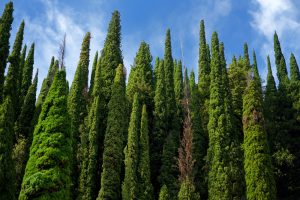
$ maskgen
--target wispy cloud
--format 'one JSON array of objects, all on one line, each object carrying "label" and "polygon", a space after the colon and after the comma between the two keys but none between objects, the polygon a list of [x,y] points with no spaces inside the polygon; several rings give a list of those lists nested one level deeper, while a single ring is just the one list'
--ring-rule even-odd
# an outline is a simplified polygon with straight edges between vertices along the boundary
[{"label": "wispy cloud", "polygon": [[[273,35],[275,31],[276,31],[280,38],[281,43],[284,53],[289,56],[287,53],[300,50],[300,46],[294,42],[299,41],[300,37],[300,31],[299,14],[297,8],[297,0],[251,0],[254,7],[250,12],[252,16],[251,26],[255,30],[262,36],[261,46],[260,51],[260,55],[265,59],[268,54],[273,58]],[[267,72],[265,67],[262,74],[265,78]],[[273,71],[275,71],[275,67],[273,63]]]},{"label": "wispy cloud", "polygon": [[25,40],[28,42],[36,42],[35,68],[39,68],[40,74],[39,86],[41,84],[42,80],[46,75],[49,65],[51,57],[58,55],[58,48],[65,32],[67,36],[66,45],[66,53],[65,64],[68,72],[67,74],[67,78],[71,84],[77,65],[79,58],[81,43],[86,32],[90,31],[92,35],[91,50],[91,61],[95,52],[95,51],[100,49],[103,43],[105,35],[104,28],[100,24],[102,16],[101,11],[96,13],[77,13],[69,7],[64,6],[57,1],[45,0],[41,0],[42,5],[40,15],[33,18],[29,16],[24,16],[26,24]]}]

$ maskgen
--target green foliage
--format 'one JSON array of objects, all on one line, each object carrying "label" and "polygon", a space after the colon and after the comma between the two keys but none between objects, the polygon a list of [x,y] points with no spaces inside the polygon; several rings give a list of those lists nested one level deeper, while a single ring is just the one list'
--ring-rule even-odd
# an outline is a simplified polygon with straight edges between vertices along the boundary
[{"label": "green foliage", "polygon": [[84,124],[84,119],[88,113],[87,109],[88,93],[88,73],[90,44],[90,40],[91,36],[89,32],[87,32],[83,40],[81,49],[80,58],[76,71],[70,91],[68,97],[68,111],[70,116],[71,122],[71,129],[73,152],[73,172],[72,176],[73,182],[73,192],[75,192],[77,188],[78,175],[80,172],[79,166],[81,165],[81,160],[82,156],[79,150],[81,147],[80,141],[81,135],[80,127]]},{"label": "green foliage", "polygon": [[244,43],[244,53],[243,57],[245,69],[248,70],[251,68],[249,55],[248,50],[248,44],[246,43]]},{"label": "green foliage", "polygon": [[159,195],[159,200],[169,200],[170,198],[170,197],[167,186],[165,185],[164,184],[161,188]]},{"label": "green foliage", "polygon": [[93,92],[93,90],[95,79],[95,75],[98,63],[98,51],[96,51],[93,62],[91,76],[89,91],[89,96],[92,96]]},{"label": "green foliage", "polygon": [[200,195],[197,193],[195,188],[192,182],[187,179],[181,183],[180,189],[178,195],[178,200],[200,200]]},{"label": "green foliage", "polygon": [[67,89],[66,74],[64,70],[57,72],[53,82],[42,108],[38,123],[35,128],[33,136],[33,141],[30,150],[30,156],[26,166],[25,173],[19,198],[20,200],[27,199],[70,199],[71,173],[72,146],[70,126],[70,121],[67,108]]},{"label": "green foliage", "polygon": [[1,17],[0,24],[0,102],[2,102],[3,98],[2,99],[3,92],[4,78],[5,68],[6,70],[7,59],[9,54],[10,44],[9,46],[10,33],[13,20],[13,2],[11,1],[5,5],[5,8]]},{"label": "green foliage", "polygon": [[124,134],[126,130],[126,120],[123,119],[126,117],[126,110],[125,87],[125,78],[123,66],[119,65],[117,69],[116,74],[113,85],[111,99],[108,106],[109,109],[106,132],[104,142],[103,162],[103,166],[101,178],[101,188],[97,199],[101,200],[106,199],[117,199],[121,198],[121,169],[123,157],[122,151],[123,149]]},{"label": "green foliage", "polygon": [[9,96],[5,98],[5,99],[0,107],[0,199],[10,199],[15,200],[15,166],[12,157],[13,143],[14,139],[13,134],[13,118],[14,114],[13,113],[12,102]]},{"label": "green foliage", "polygon": [[284,56],[281,50],[281,46],[279,41],[277,33],[275,31],[274,36],[274,44],[275,62],[277,70],[277,76],[280,84],[281,83],[286,82],[288,79],[286,64],[284,57]]},{"label": "green foliage", "polygon": [[129,126],[127,144],[124,150],[125,158],[125,176],[122,187],[122,199],[126,200],[135,199],[139,199],[139,195],[138,194],[139,190],[139,186],[137,172],[139,156],[139,135],[140,127],[141,113],[140,98],[138,93],[135,93],[133,102],[132,109]]},{"label": "green foliage", "polygon": [[[177,114],[180,118],[183,114],[182,102],[183,96],[183,80],[182,67],[182,63],[180,59],[177,64],[177,65],[174,66],[175,71],[174,76],[174,86],[175,96],[177,112]],[[182,122],[182,119],[181,120]]]},{"label": "green foliage", "polygon": [[[26,95],[26,94],[23,96],[21,96],[22,88],[23,71],[24,69],[26,58],[27,45],[25,44],[22,51],[20,58],[19,71],[19,76],[18,80],[21,80],[18,83],[18,91],[19,89],[18,93],[20,96],[19,95],[20,100],[19,101],[18,109],[19,111],[23,103],[24,99]],[[31,78],[29,82],[31,85]],[[19,114],[18,112],[17,114]]]},{"label": "green foliage", "polygon": [[276,185],[274,180],[273,171],[271,164],[271,157],[269,153],[268,145],[267,140],[267,136],[264,125],[263,108],[261,88],[261,84],[257,69],[254,64],[254,78],[248,83],[243,100],[243,117],[244,139],[244,145],[243,143],[245,159],[244,162],[246,185],[247,190],[246,195],[248,200],[255,199],[276,199]]},{"label": "green foliage", "polygon": [[24,68],[19,70],[22,70],[22,76],[20,80],[23,80],[21,81],[20,96],[20,103],[23,104],[23,101],[31,84],[33,70],[34,60],[34,47],[35,47],[34,43],[33,43],[30,48],[29,52],[24,64]]},{"label": "green foliage", "polygon": [[17,178],[16,182],[17,186],[17,195],[19,192],[24,173],[25,168],[29,155],[29,149],[32,142],[32,138],[33,126],[32,121],[34,114],[35,108],[36,94],[38,78],[38,72],[37,72],[31,85],[28,90],[23,103],[20,114],[15,124],[14,130],[17,138],[17,142],[15,145],[13,152],[13,157],[15,161],[16,167],[16,172]]},{"label": "green foliage", "polygon": [[140,149],[139,154],[138,176],[139,186],[139,192],[138,199],[145,200],[149,200],[153,199],[153,187],[151,183],[150,161],[149,150],[149,135],[148,118],[146,106],[144,103],[142,110],[142,113],[140,129],[139,146]]},{"label": "green foliage", "polygon": [[16,115],[17,113],[21,113],[17,110],[19,103],[19,91],[20,91],[18,87],[19,85],[19,76],[20,72],[19,70],[20,58],[22,47],[23,38],[24,32],[24,28],[25,24],[23,20],[22,22],[17,33],[16,37],[11,54],[9,55],[8,60],[10,63],[7,74],[5,79],[4,90],[3,92],[5,97],[10,96],[11,98],[12,103],[14,111],[14,115],[13,120],[15,120],[17,116]]}]

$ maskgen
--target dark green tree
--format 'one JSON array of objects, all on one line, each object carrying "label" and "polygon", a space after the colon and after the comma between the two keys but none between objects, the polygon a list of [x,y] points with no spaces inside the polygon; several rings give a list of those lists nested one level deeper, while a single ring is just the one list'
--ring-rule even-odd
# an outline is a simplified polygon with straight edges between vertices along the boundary
[{"label": "dark green tree", "polygon": [[126,120],[123,119],[126,117],[126,109],[125,86],[125,76],[123,66],[120,64],[117,69],[115,78],[114,83],[112,88],[111,99],[108,106],[109,110],[107,122],[107,127],[104,141],[103,164],[102,172],[101,177],[101,188],[97,199],[121,199],[121,169],[123,157],[123,153],[122,152],[123,148],[124,134],[126,131]]},{"label": "dark green tree", "polygon": [[261,90],[261,81],[257,69],[256,62],[254,58],[253,79],[251,79],[247,86],[243,100],[243,111],[244,147],[244,153],[245,157],[244,164],[246,184],[246,195],[248,200],[255,199],[276,199],[276,185],[274,180],[273,171],[271,163],[271,157],[269,151],[267,140],[267,135],[265,131],[263,112],[263,102]]},{"label": "dark green tree", "polygon": [[[22,88],[22,82],[23,70],[25,65],[26,59],[27,45],[25,44],[22,51],[20,58],[19,71],[19,76],[18,80],[21,80],[17,83],[19,84],[18,87],[19,91],[18,92],[19,96],[20,94],[19,99],[20,97],[19,101],[19,105],[18,109],[20,110],[22,105],[23,105],[24,97],[25,99],[26,94],[23,96],[21,96]],[[19,114],[18,112],[17,114]],[[31,82],[30,83],[31,85]]]},{"label": "dark green tree", "polygon": [[93,93],[93,90],[95,78],[96,69],[98,64],[98,51],[96,51],[93,62],[91,74],[90,84],[89,91],[89,95],[90,97]]},{"label": "dark green tree", "polygon": [[139,156],[139,135],[140,129],[141,111],[140,98],[138,93],[135,93],[133,102],[132,109],[129,126],[127,144],[124,150],[125,158],[125,176],[122,187],[122,199],[126,200],[135,199],[139,199],[139,193],[138,195],[139,189],[138,177],[137,173]]},{"label": "dark green tree", "polygon": [[13,17],[13,2],[11,1],[5,5],[5,8],[0,19],[0,45],[0,102],[2,102],[3,89],[4,83],[4,75],[6,67],[8,55],[9,55],[9,51],[10,47],[9,43],[11,27],[12,27]]},{"label": "dark green tree", "polygon": [[19,87],[18,89],[19,83],[19,76],[20,72],[19,70],[20,58],[22,47],[24,31],[24,28],[25,24],[23,20],[22,22],[17,33],[16,37],[11,54],[9,55],[8,60],[10,63],[7,74],[5,79],[4,88],[4,95],[5,97],[10,96],[11,98],[12,103],[14,111],[14,115],[13,119],[15,120],[17,116],[16,115],[18,112],[17,108],[19,108],[18,104],[19,102]]},{"label": "dark green tree", "polygon": [[145,200],[149,200],[153,199],[153,187],[151,181],[150,163],[149,146],[149,135],[148,118],[147,111],[145,103],[142,108],[142,112],[140,129],[139,144],[139,150],[140,148],[139,155],[138,174],[139,192],[138,199]]},{"label": "dark green tree", "polygon": [[182,100],[183,98],[183,80],[182,67],[182,63],[180,59],[176,65],[174,63],[174,84],[175,98],[176,102],[177,116],[179,117],[180,123],[181,124],[183,120],[182,116],[183,116]]},{"label": "dark green tree", "polygon": [[282,52],[280,43],[278,37],[277,33],[275,31],[274,36],[274,44],[275,62],[277,70],[277,76],[280,83],[288,81],[288,78],[286,64],[284,56]]},{"label": "dark green tree", "polygon": [[80,155],[80,150],[81,146],[80,144],[81,132],[81,128],[84,123],[84,119],[88,113],[87,107],[88,97],[88,71],[89,61],[90,41],[91,35],[88,31],[85,36],[83,40],[81,49],[80,58],[76,71],[70,91],[68,97],[68,111],[70,116],[71,122],[71,129],[73,152],[73,172],[72,176],[73,182],[73,192],[76,192],[78,184],[78,175],[80,172],[79,166],[81,166],[82,155]]},{"label": "dark green tree", "polygon": [[152,136],[150,140],[151,169],[152,181],[154,188],[155,193],[158,197],[158,195],[160,188],[157,177],[159,176],[159,171],[161,164],[161,157],[163,148],[164,140],[166,136],[166,125],[165,100],[166,96],[165,95],[165,81],[164,76],[165,78],[164,67],[164,61],[157,59],[159,63],[155,70],[156,72],[156,84],[154,100],[154,124]]},{"label": "dark green tree", "polygon": [[244,53],[243,57],[244,61],[244,66],[246,70],[249,70],[251,67],[250,63],[250,59],[248,51],[248,44],[246,43],[244,43]]},{"label": "dark green tree", "polygon": [[180,125],[179,116],[177,116],[176,107],[175,93],[174,88],[174,68],[172,54],[171,37],[170,33],[170,29],[168,29],[166,34],[165,47],[164,60],[165,98],[165,103],[164,105],[165,109],[166,129],[162,157],[162,165],[160,171],[160,181],[161,185],[166,185],[171,197],[176,197],[178,188],[178,179],[177,181],[178,174],[178,170],[176,167],[176,162],[177,150],[179,143],[180,129]]},{"label": "dark green tree", "polygon": [[31,85],[28,90],[21,108],[21,112],[15,124],[14,130],[17,139],[17,143],[15,145],[13,152],[13,157],[15,161],[16,169],[16,176],[17,196],[18,196],[20,189],[24,173],[25,168],[29,155],[29,149],[32,142],[32,133],[34,128],[32,122],[33,117],[34,115],[36,98],[36,94],[38,79],[38,71],[36,74]]},{"label": "dark green tree", "polygon": [[209,91],[210,85],[210,53],[208,44],[206,44],[205,29],[204,20],[201,20],[200,27],[200,40],[199,51],[198,72],[198,85],[201,98],[201,108],[202,106],[201,117],[202,127],[205,132],[206,135],[208,135],[207,126],[209,118],[208,113],[210,94],[210,89]]},{"label": "dark green tree", "polygon": [[16,199],[15,194],[15,165],[12,158],[13,143],[14,139],[13,122],[14,122],[13,118],[14,114],[13,115],[12,101],[10,100],[10,96],[7,96],[0,107],[0,199],[12,199],[12,200]]},{"label": "dark green tree", "polygon": [[22,75],[20,81],[21,79],[20,97],[20,104],[23,104],[24,99],[31,84],[32,76],[33,72],[34,58],[34,47],[35,47],[34,43],[33,43],[30,48],[29,52],[24,64],[24,68],[22,69],[23,68],[19,69],[22,70]]},{"label": "dark green tree", "polygon": [[67,107],[67,90],[66,73],[63,69],[56,73],[55,77],[45,101],[42,107],[42,111],[40,115],[38,123],[35,128],[33,135],[33,141],[30,150],[30,155],[26,167],[19,198],[20,200],[27,199],[70,199],[71,195],[70,192],[71,182],[72,146],[70,126],[70,120]]}]

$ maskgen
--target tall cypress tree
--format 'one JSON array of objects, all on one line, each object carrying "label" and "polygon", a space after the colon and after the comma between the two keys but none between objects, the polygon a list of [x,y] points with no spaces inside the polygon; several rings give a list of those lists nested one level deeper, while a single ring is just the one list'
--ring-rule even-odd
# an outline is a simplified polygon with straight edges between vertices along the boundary
[{"label": "tall cypress tree", "polygon": [[153,199],[153,187],[151,183],[150,161],[149,148],[149,135],[148,118],[147,111],[145,103],[142,108],[142,112],[140,129],[139,144],[139,150],[140,148],[139,154],[138,175],[139,189],[139,193],[138,198],[142,200],[149,200]]},{"label": "tall cypress tree", "polygon": [[33,70],[34,60],[34,47],[35,47],[34,43],[33,43],[30,48],[29,52],[24,64],[24,68],[22,69],[23,68],[19,69],[22,70],[22,76],[20,80],[21,80],[20,95],[20,103],[23,104],[23,101],[31,84]]},{"label": "tall cypress tree", "polygon": [[17,33],[12,52],[8,58],[8,60],[10,63],[10,65],[8,69],[7,75],[5,79],[4,90],[4,96],[10,96],[13,106],[14,112],[14,120],[17,118],[16,113],[19,113],[17,109],[18,108],[19,108],[18,104],[19,96],[19,91],[18,84],[20,80],[18,80],[20,71],[19,70],[20,58],[22,47],[24,31],[24,28],[25,24],[23,20],[22,22]]},{"label": "tall cypress tree", "polygon": [[195,76],[193,71],[192,70],[190,77],[190,106],[192,129],[193,136],[193,140],[192,157],[195,159],[193,175],[194,177],[194,184],[197,192],[198,191],[199,191],[201,198],[207,198],[207,187],[206,174],[204,169],[205,167],[205,158],[207,151],[207,138],[205,137],[203,128],[202,128],[200,108],[201,106],[200,98],[200,93],[195,82]]},{"label": "tall cypress tree", "polygon": [[175,96],[177,112],[177,116],[179,117],[180,123],[181,125],[183,120],[183,118],[182,120],[183,112],[182,104],[183,94],[183,80],[182,67],[182,63],[180,59],[177,64],[177,65],[174,66],[174,86]]},{"label": "tall cypress tree", "polygon": [[155,70],[156,74],[155,78],[156,80],[156,84],[154,102],[155,105],[154,110],[154,120],[153,135],[150,139],[151,161],[151,167],[152,181],[154,188],[155,193],[158,197],[158,195],[160,188],[157,177],[159,176],[159,171],[161,164],[162,147],[164,142],[164,138],[166,137],[166,125],[165,100],[166,96],[165,95],[165,84],[164,61],[162,60],[158,60],[157,58],[157,62],[159,62],[158,67],[157,64]]},{"label": "tall cypress tree", "polygon": [[288,78],[286,64],[281,48],[281,46],[278,37],[277,33],[275,31],[274,36],[274,44],[275,62],[277,70],[277,76],[280,83],[285,82],[286,82]]},{"label": "tall cypress tree", "polygon": [[38,96],[36,104],[36,108],[34,116],[34,123],[35,125],[38,121],[39,116],[42,109],[42,106],[45,100],[51,86],[53,82],[54,78],[55,75],[58,70],[59,66],[58,61],[53,57],[52,57],[49,69],[48,68],[48,73],[46,78],[43,80],[39,95]]},{"label": "tall cypress tree", "polygon": [[77,191],[78,179],[78,175],[80,171],[79,167],[81,164],[82,155],[80,155],[80,149],[81,147],[80,142],[82,127],[84,124],[84,119],[87,115],[88,87],[88,73],[90,44],[90,40],[91,36],[89,32],[87,32],[83,40],[81,49],[80,58],[76,71],[70,91],[68,97],[68,111],[70,116],[71,122],[71,130],[73,146],[73,163],[74,161],[73,168],[73,190]]},{"label": "tall cypress tree", "polygon": [[134,96],[129,126],[128,133],[127,145],[124,150],[125,158],[125,176],[122,187],[122,199],[126,200],[135,199],[139,199],[139,193],[138,195],[139,189],[138,177],[137,173],[139,156],[139,135],[140,127],[141,113],[140,98],[138,93],[137,92]]},{"label": "tall cypress tree", "polygon": [[204,20],[201,20],[200,27],[200,40],[199,51],[198,72],[198,85],[201,98],[201,108],[202,106],[201,117],[202,127],[205,132],[205,135],[208,135],[207,129],[208,119],[209,121],[208,112],[209,105],[210,91],[209,92],[210,84],[210,55],[209,48],[208,44],[206,44]]},{"label": "tall cypress tree", "polygon": [[15,128],[14,128],[17,139],[17,143],[14,148],[13,156],[15,161],[16,167],[16,172],[17,178],[16,182],[17,188],[17,197],[20,190],[21,184],[23,177],[25,168],[29,155],[29,149],[32,142],[32,138],[33,126],[32,121],[34,114],[35,108],[36,94],[38,78],[38,71],[37,71],[33,81],[26,94],[21,110],[21,112],[15,124]]},{"label": "tall cypress tree", "polygon": [[107,122],[107,127],[104,142],[103,163],[103,167],[101,177],[101,188],[97,199],[117,199],[121,198],[121,169],[123,156],[122,152],[123,148],[124,135],[126,127],[126,120],[123,120],[126,116],[125,84],[125,78],[123,66],[119,65],[117,69],[115,78],[114,83],[112,88],[111,99],[108,106],[109,112]]},{"label": "tall cypress tree", "polygon": [[96,51],[93,62],[91,74],[90,84],[89,91],[89,96],[91,96],[93,92],[93,89],[95,80],[95,76],[96,70],[98,63],[98,51]]},{"label": "tall cypress tree", "polygon": [[67,92],[66,72],[61,69],[56,75],[42,108],[38,123],[35,128],[33,136],[33,141],[30,150],[30,156],[26,166],[25,173],[19,198],[19,200],[36,198],[37,199],[70,199],[71,173],[72,145],[70,127],[70,121],[67,106]]},{"label": "tall cypress tree", "polygon": [[243,196],[239,193],[242,183],[238,180],[238,176],[242,176],[239,167],[240,162],[238,157],[239,153],[237,143],[237,135],[233,127],[231,116],[231,104],[227,76],[226,69],[224,65],[224,60],[223,51],[219,49],[218,35],[215,31],[212,36],[212,45],[211,76],[210,95],[209,118],[209,122],[208,126],[209,136],[208,163],[209,168],[208,179],[208,195],[209,199],[238,199]]},{"label": "tall cypress tree", "polygon": [[14,142],[13,126],[14,118],[13,120],[14,113],[13,115],[12,101],[10,100],[10,96],[7,96],[0,107],[0,163],[0,199],[10,199],[15,200],[15,168],[14,163],[12,158],[13,140]]},{"label": "tall cypress tree", "polygon": [[267,136],[264,125],[263,108],[261,88],[261,83],[259,75],[257,69],[254,64],[253,71],[254,75],[253,79],[248,83],[243,100],[243,118],[244,140],[244,152],[245,158],[244,162],[246,185],[247,190],[246,195],[248,200],[255,199],[276,199],[276,187],[273,174],[271,163],[271,158],[269,152],[267,140]]},{"label": "tall cypress tree", "polygon": [[[23,71],[25,66],[26,58],[27,45],[25,44],[22,51],[20,58],[19,71],[19,76],[18,78],[19,82],[18,89],[19,89],[18,93],[20,96],[19,95],[20,100],[19,101],[19,105],[18,109],[20,109],[22,107],[24,98],[25,98],[26,94],[23,96],[21,96],[22,92],[22,85],[23,75]],[[31,78],[29,82],[31,85]]]},{"label": "tall cypress tree", "polygon": [[180,128],[179,123],[179,118],[176,111],[176,104],[174,88],[174,68],[172,54],[171,40],[170,29],[168,29],[166,35],[165,48],[164,61],[165,97],[165,102],[166,130],[166,137],[164,142],[162,158],[162,165],[160,171],[160,179],[161,185],[167,184],[166,185],[170,193],[171,197],[175,197],[177,193],[178,186],[178,182],[177,178],[178,174],[178,170],[176,167],[176,159],[175,159],[179,142],[179,134],[180,136],[179,130]]},{"label": "tall cypress tree", "polygon": [[246,43],[244,43],[244,53],[243,57],[244,61],[245,69],[248,70],[251,68],[249,55],[248,50],[248,44]]},{"label": "tall cypress tree", "polygon": [[13,2],[11,1],[5,5],[5,8],[0,19],[0,45],[0,102],[2,102],[3,89],[4,81],[4,75],[6,67],[8,55],[9,55],[9,51],[10,47],[9,43],[11,27],[12,27],[13,17]]}]

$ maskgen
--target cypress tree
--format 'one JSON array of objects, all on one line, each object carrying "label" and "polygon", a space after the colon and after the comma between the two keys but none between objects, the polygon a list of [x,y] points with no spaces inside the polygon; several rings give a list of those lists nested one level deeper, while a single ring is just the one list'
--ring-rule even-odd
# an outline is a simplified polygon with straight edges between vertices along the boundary
[{"label": "cypress tree", "polygon": [[163,148],[162,161],[162,165],[160,171],[160,179],[161,185],[167,184],[166,185],[170,193],[171,197],[175,197],[177,195],[178,183],[177,177],[178,175],[178,171],[176,167],[176,159],[175,159],[179,142],[179,134],[180,136],[179,129],[180,129],[179,124],[179,118],[176,113],[176,104],[174,88],[174,66],[173,62],[172,53],[171,40],[170,29],[168,29],[166,35],[165,47],[164,62],[164,69],[165,77],[164,75],[165,83],[165,106],[164,104],[165,110],[166,122],[166,136]]},{"label": "cypress tree", "polygon": [[159,200],[169,200],[170,198],[170,197],[167,186],[165,185],[164,184],[161,188],[159,195]]},{"label": "cypress tree", "polygon": [[5,8],[0,19],[0,45],[0,102],[2,102],[3,89],[4,83],[4,75],[6,67],[8,55],[9,55],[9,51],[10,47],[9,43],[11,27],[12,27],[13,17],[13,2],[11,1],[5,5]]},{"label": "cypress tree", "polygon": [[246,43],[244,43],[244,56],[243,57],[244,61],[245,69],[249,70],[251,68],[249,55],[248,50],[248,44]]},{"label": "cypress tree", "polygon": [[[25,66],[26,58],[27,45],[25,44],[22,51],[20,58],[19,73],[19,79],[18,77],[19,82],[17,83],[19,83],[18,88],[19,89],[18,93],[20,96],[19,105],[18,109],[20,109],[22,107],[24,99],[26,95],[26,93],[23,97],[21,94],[22,94],[22,85],[23,75],[23,71]],[[29,82],[30,84],[32,83],[30,82]],[[30,80],[31,82],[31,79]]]},{"label": "cypress tree", "polygon": [[201,108],[202,106],[201,117],[202,127],[205,132],[205,135],[208,135],[207,129],[208,119],[209,121],[208,114],[209,103],[210,93],[209,89],[210,87],[210,53],[208,44],[206,44],[205,31],[205,27],[204,22],[205,21],[201,20],[200,27],[200,40],[199,51],[198,72],[198,85],[200,93],[201,99]]},{"label": "cypress tree", "polygon": [[[276,199],[276,187],[274,179],[273,174],[271,163],[271,158],[269,154],[267,139],[267,135],[265,131],[264,124],[263,109],[261,87],[261,83],[257,68],[255,63],[253,70],[254,76],[252,80],[248,83],[243,100],[243,118],[244,140],[244,152],[245,158],[244,162],[246,185],[247,190],[246,195],[248,200],[255,199]],[[254,58],[254,63],[256,62]],[[255,59],[255,53],[254,56]]]},{"label": "cypress tree", "polygon": [[280,83],[285,82],[286,82],[288,78],[287,73],[286,63],[282,52],[280,43],[278,37],[277,33],[275,31],[274,36],[274,44],[275,62],[277,70],[277,76]]},{"label": "cypress tree", "polygon": [[15,128],[14,128],[17,139],[17,143],[14,148],[13,155],[14,161],[15,159],[17,180],[16,179],[17,191],[17,197],[20,190],[22,180],[24,173],[25,168],[29,155],[29,149],[32,141],[32,137],[33,127],[32,121],[34,114],[35,108],[36,94],[38,78],[38,71],[37,71],[34,78],[32,83],[28,90],[23,103],[20,114],[15,124]]},{"label": "cypress tree", "polygon": [[175,71],[174,76],[174,88],[176,104],[177,112],[177,116],[179,117],[180,123],[181,124],[183,120],[182,118],[183,114],[182,102],[183,96],[183,80],[182,67],[182,63],[180,59],[177,64],[177,65],[174,66]]},{"label": "cypress tree", "polygon": [[138,199],[144,200],[153,199],[153,187],[151,183],[150,161],[149,152],[149,135],[148,118],[147,111],[145,103],[142,108],[142,112],[140,129],[139,146],[140,149],[139,154],[138,175],[139,188],[139,192]]},{"label": "cypress tree", "polygon": [[35,47],[34,43],[33,43],[30,48],[29,52],[24,64],[24,68],[22,69],[23,68],[19,69],[22,70],[22,76],[20,80],[21,80],[20,95],[20,103],[23,104],[23,101],[31,84],[33,70],[34,60],[34,47]]},{"label": "cypress tree", "polygon": [[22,22],[17,33],[13,48],[11,53],[9,57],[8,58],[9,63],[10,61],[10,65],[8,69],[7,75],[5,79],[4,90],[4,96],[10,96],[12,101],[14,112],[14,120],[17,118],[16,113],[19,113],[17,109],[19,106],[18,107],[19,94],[18,96],[19,90],[18,86],[20,80],[18,80],[20,72],[19,70],[20,58],[22,47],[23,38],[24,32],[24,28],[25,24],[23,20]]},{"label": "cypress tree", "polygon": [[124,150],[125,158],[125,176],[122,187],[122,199],[126,200],[135,199],[139,199],[139,195],[138,194],[139,190],[139,186],[137,173],[139,154],[139,139],[140,123],[141,117],[140,98],[138,93],[137,92],[134,96],[131,115],[130,120],[128,132],[128,136],[127,145]]},{"label": "cypress tree", "polygon": [[154,102],[155,105],[154,110],[154,120],[153,135],[150,139],[151,161],[151,169],[152,181],[156,195],[158,195],[160,188],[159,186],[157,177],[159,176],[159,171],[161,164],[161,157],[163,148],[162,148],[164,141],[165,136],[166,138],[166,125],[165,100],[166,96],[165,95],[165,84],[164,61],[162,60],[157,60],[159,63],[155,70],[156,72],[156,84]]},{"label": "cypress tree", "polygon": [[295,57],[293,53],[291,53],[290,60],[290,78],[291,82],[296,82],[300,80],[300,77],[298,65]]},{"label": "cypress tree", "polygon": [[87,32],[83,40],[81,49],[80,58],[76,71],[70,91],[68,97],[68,111],[70,116],[71,122],[71,131],[73,146],[73,176],[72,174],[73,180],[73,190],[77,191],[78,179],[78,175],[80,171],[79,167],[81,164],[82,155],[80,155],[80,150],[78,151],[81,147],[80,143],[81,131],[80,129],[83,125],[84,119],[87,115],[88,87],[88,73],[90,44],[90,40],[91,36],[89,32]]},{"label": "cypress tree", "polygon": [[14,141],[13,134],[13,118],[14,114],[13,113],[12,102],[9,96],[5,98],[5,99],[0,107],[0,199],[10,199],[15,200],[15,166],[12,158],[13,142]]},{"label": "cypress tree", "polygon": [[209,148],[207,153],[209,170],[208,177],[208,195],[209,199],[238,199],[242,198],[240,188],[242,184],[240,180],[238,180],[242,175],[239,168],[240,161],[239,158],[239,152],[237,142],[237,135],[233,127],[231,116],[231,102],[226,69],[226,64],[224,58],[222,47],[219,47],[218,35],[215,31],[212,36],[212,45],[211,76],[210,95],[209,118],[208,130],[209,132]]},{"label": "cypress tree", "polygon": [[267,62],[268,70],[266,87],[264,97],[264,117],[266,130],[268,137],[269,146],[271,155],[274,153],[276,144],[276,133],[277,129],[276,128],[276,124],[277,102],[277,90],[275,81],[272,72],[271,64],[269,55],[268,57],[267,55]]},{"label": "cypress tree", "polygon": [[103,163],[103,167],[101,177],[101,188],[97,199],[117,199],[121,198],[121,170],[123,155],[122,153],[125,129],[126,127],[126,123],[124,119],[126,115],[125,84],[125,77],[122,65],[119,65],[117,69],[116,75],[112,89],[111,98],[108,106],[109,112],[107,122],[107,127],[104,142]]},{"label": "cypress tree", "polygon": [[91,96],[93,94],[93,90],[95,78],[96,69],[98,64],[98,51],[96,51],[93,62],[91,76],[90,83],[89,92],[89,96]]},{"label": "cypress tree", "polygon": [[38,123],[35,128],[33,135],[33,141],[30,150],[30,156],[26,166],[25,173],[19,198],[20,200],[27,199],[70,199],[71,173],[72,146],[70,126],[70,121],[67,108],[67,91],[66,72],[63,69],[56,74],[53,82],[42,108]]},{"label": "cypress tree", "polygon": [[207,151],[207,139],[204,134],[204,131],[201,125],[201,116],[200,109],[201,105],[200,98],[200,93],[195,82],[195,76],[193,71],[192,70],[190,77],[190,107],[193,138],[192,156],[195,160],[193,174],[194,179],[194,183],[196,191],[199,191],[201,197],[205,199],[206,197],[207,199],[207,185],[205,169],[205,158]]},{"label": "cypress tree", "polygon": [[195,188],[193,184],[188,179],[186,180],[182,183],[181,182],[180,190],[178,194],[178,200],[200,200],[200,195],[197,193]]},{"label": "cypress tree", "polygon": [[42,109],[42,106],[45,100],[51,86],[53,82],[54,78],[55,75],[58,70],[59,66],[58,61],[53,57],[52,57],[49,69],[48,68],[48,73],[46,78],[43,80],[39,95],[37,99],[36,106],[36,108],[34,116],[34,122],[32,123],[36,124],[38,121],[39,116]]}]

